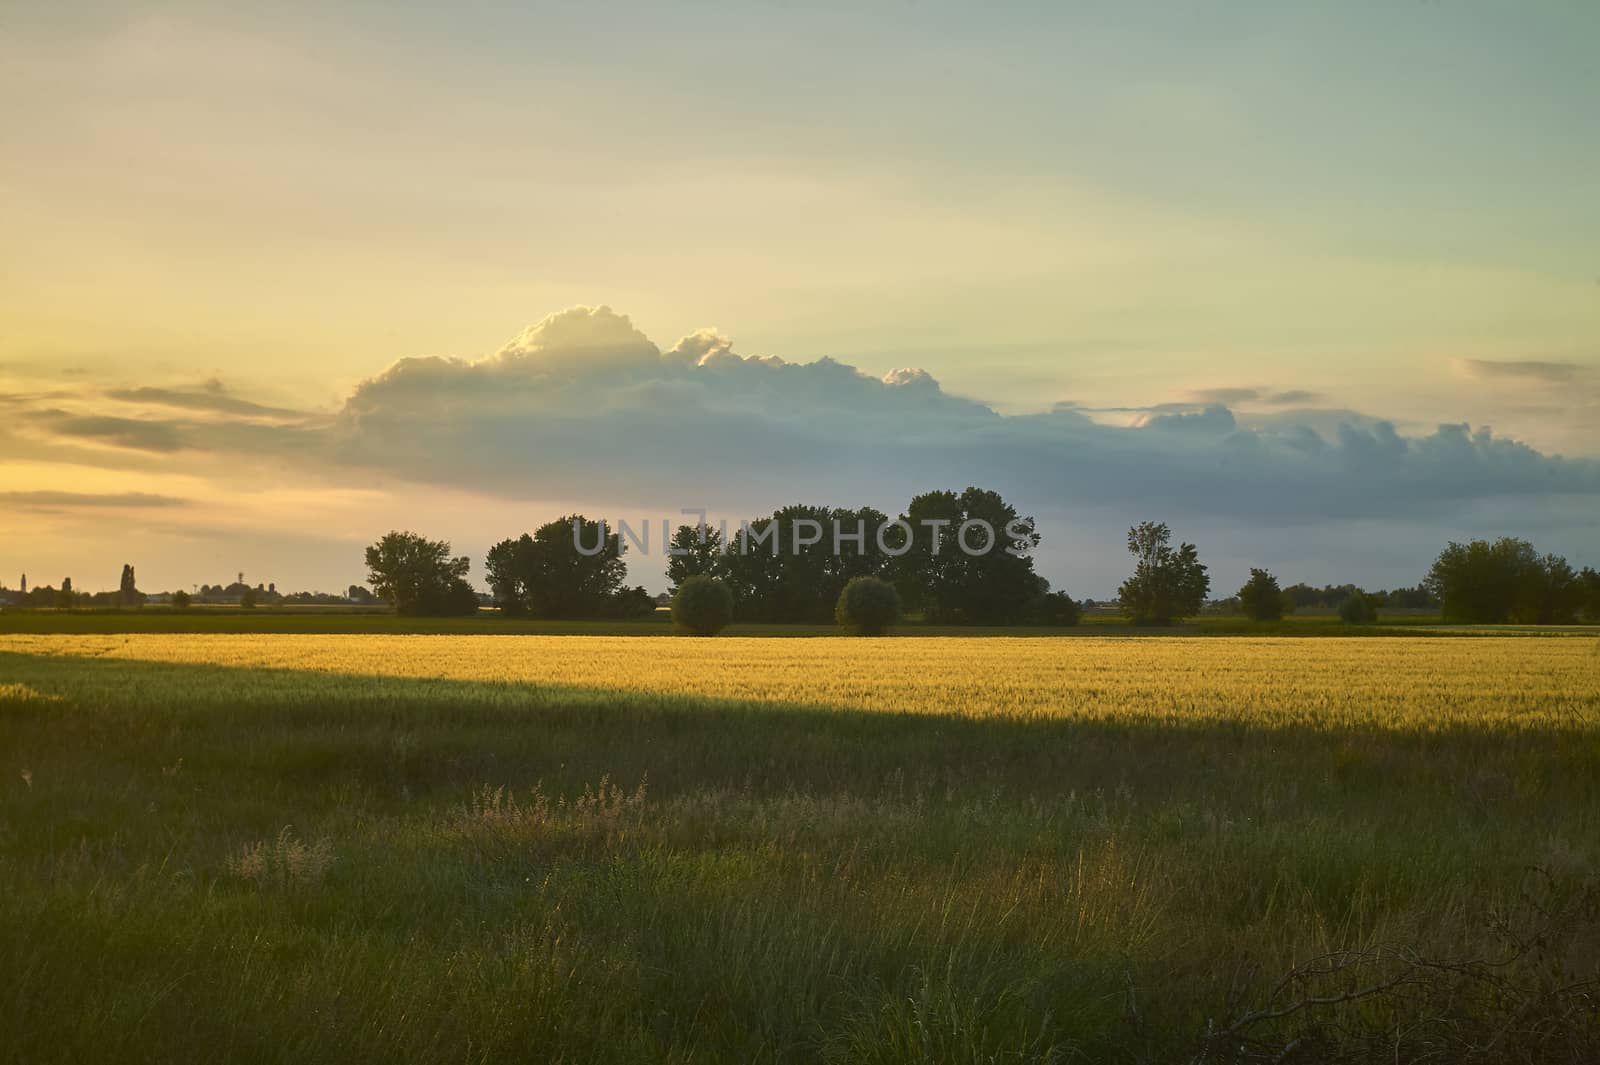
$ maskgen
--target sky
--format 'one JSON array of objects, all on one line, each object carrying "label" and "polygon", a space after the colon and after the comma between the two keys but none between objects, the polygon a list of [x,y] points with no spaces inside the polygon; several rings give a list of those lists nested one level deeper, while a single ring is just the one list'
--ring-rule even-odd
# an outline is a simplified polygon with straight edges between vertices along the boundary
[{"label": "sky", "polygon": [[[1198,544],[1222,593],[1264,564],[1289,581],[1415,584],[1446,539],[1519,534],[1580,564],[1600,565],[1600,114],[1592,105],[1600,7],[1578,3],[1168,3],[1019,5],[859,4],[15,5],[0,16],[0,581],[107,588],[132,561],[146,591],[247,578],[289,589],[339,589],[363,579],[360,548],[391,528],[415,528],[471,554],[574,509],[635,522],[700,507],[734,520],[800,501],[901,510],[914,492],[984,484],[1039,520],[1044,575],[1074,595],[1109,596],[1126,568],[1125,528],[1150,517]],[[661,589],[661,559],[635,557],[631,579]]]}]

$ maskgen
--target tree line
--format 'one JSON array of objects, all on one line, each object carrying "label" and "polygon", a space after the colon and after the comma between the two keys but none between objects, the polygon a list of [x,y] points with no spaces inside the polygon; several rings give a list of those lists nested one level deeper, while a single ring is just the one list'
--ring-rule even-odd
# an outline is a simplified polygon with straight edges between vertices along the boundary
[{"label": "tree line", "polygon": [[[916,496],[896,519],[876,510],[796,504],[741,524],[737,531],[700,523],[679,525],[668,541],[666,572],[678,622],[692,631],[715,631],[730,622],[840,623],[863,633],[882,631],[909,612],[934,625],[1076,625],[1082,606],[1035,571],[1033,553],[1042,540],[1035,523],[995,492],[971,486],[962,492],[936,491]],[[504,615],[557,619],[629,618],[653,614],[657,603],[642,586],[626,587],[623,535],[599,520],[573,513],[490,547],[484,563],[493,602]],[[471,614],[478,609],[466,577],[470,559],[453,555],[450,544],[395,530],[365,551],[371,588],[405,614]],[[1140,624],[1168,624],[1198,611],[1210,584],[1191,544],[1170,549],[1168,528],[1150,523],[1138,528],[1140,560],[1123,593]]]},{"label": "tree line", "polygon": [[[1070,624],[1077,620],[1078,604],[1064,593],[1051,593],[1048,581],[1035,572],[1032,553],[1041,540],[1032,518],[1022,516],[997,493],[973,487],[962,492],[938,491],[918,495],[896,519],[874,509],[794,505],[742,523],[737,531],[701,523],[680,525],[669,538],[666,574],[674,597],[692,577],[713,580],[729,592],[732,619],[756,622],[826,622],[835,618],[840,596],[851,581],[868,577],[893,587],[901,611],[916,612],[932,623],[973,625]],[[653,613],[657,603],[642,586],[627,587],[623,535],[599,520],[573,513],[490,547],[484,563],[493,602],[505,614],[554,619],[634,617]],[[366,550],[371,588],[403,613],[469,613],[468,559],[454,556],[448,543],[396,530]]]},{"label": "tree line", "polygon": [[[796,504],[733,528],[681,523],[668,540],[666,574],[675,608],[692,586],[679,623],[692,630],[717,629],[731,622],[841,623],[858,631],[879,631],[908,614],[937,625],[1076,625],[1083,606],[1035,572],[1034,551],[1042,540],[1035,523],[993,491],[971,488],[918,494],[896,519],[876,510]],[[1479,623],[1600,621],[1600,572],[1574,569],[1560,556],[1538,554],[1525,540],[1450,542],[1417,587],[1369,593],[1353,585],[1281,588],[1275,576],[1260,567],[1224,606],[1265,622],[1313,606],[1334,608],[1347,623],[1371,623],[1382,608],[1438,608],[1446,620]],[[627,587],[624,537],[604,522],[574,513],[492,546],[485,563],[492,600],[504,615],[559,619],[640,617],[653,613],[657,604],[642,586]],[[1194,543],[1174,543],[1165,523],[1145,522],[1130,529],[1127,542],[1134,568],[1118,590],[1117,608],[1134,625],[1171,625],[1200,613],[1212,589],[1209,573]],[[372,590],[402,613],[474,613],[478,604],[466,577],[470,561],[453,555],[450,545],[407,532],[392,532],[366,551]],[[1004,531],[972,543],[964,533],[970,527]]]},{"label": "tree line", "polygon": [[704,576],[725,582],[733,598],[735,619],[756,622],[824,622],[834,619],[840,594],[853,579],[875,578],[893,586],[903,609],[932,623],[960,625],[1071,624],[1079,607],[1066,593],[1051,593],[1048,580],[1035,572],[1033,553],[1041,541],[1033,518],[1022,516],[996,492],[970,487],[963,492],[937,491],[917,495],[896,519],[869,507],[857,510],[801,505],[783,507],[769,516],[742,523],[736,534],[700,525],[681,525],[672,538],[666,573],[673,595],[691,577]]},{"label": "tree line", "polygon": [[1530,542],[1511,536],[1491,541],[1449,542],[1436,558],[1424,580],[1417,587],[1369,594],[1352,585],[1314,589],[1300,584],[1280,591],[1276,579],[1265,569],[1251,569],[1251,577],[1235,596],[1244,613],[1259,620],[1271,620],[1308,603],[1335,607],[1346,622],[1375,621],[1380,608],[1437,608],[1444,621],[1465,623],[1550,625],[1600,621],[1600,572],[1588,567],[1576,571],[1563,556],[1540,553]]},{"label": "tree line", "polygon": [[[937,625],[1076,625],[1084,607],[1035,571],[1034,552],[1042,541],[1035,522],[991,490],[971,488],[920,494],[894,519],[877,510],[794,504],[731,528],[680,524],[668,540],[666,572],[676,621],[689,631],[716,631],[730,622],[840,623],[860,633],[881,632],[908,614]],[[1116,607],[1134,625],[1171,625],[1211,608],[1269,622],[1304,608],[1332,608],[1348,623],[1372,623],[1383,609],[1437,609],[1446,621],[1483,624],[1600,622],[1600,574],[1513,537],[1447,543],[1417,587],[1369,593],[1351,584],[1283,587],[1267,568],[1251,568],[1249,579],[1231,598],[1210,602],[1211,579],[1194,543],[1173,543],[1169,525],[1145,521],[1127,532],[1133,570],[1119,588]],[[643,586],[627,587],[624,536],[601,521],[574,513],[493,545],[484,561],[492,600],[503,615],[552,619],[633,618],[653,615],[658,604]],[[383,601],[403,615],[474,615],[483,604],[468,580],[470,559],[455,555],[449,543],[395,530],[365,550],[371,592],[353,584],[346,601]],[[143,606],[133,565],[124,565],[117,592],[76,593],[69,579],[9,597],[17,606]],[[279,594],[274,586],[246,586],[242,576],[233,584],[201,587],[194,601],[290,604],[337,597]],[[187,607],[192,597],[179,591],[172,604]]]}]

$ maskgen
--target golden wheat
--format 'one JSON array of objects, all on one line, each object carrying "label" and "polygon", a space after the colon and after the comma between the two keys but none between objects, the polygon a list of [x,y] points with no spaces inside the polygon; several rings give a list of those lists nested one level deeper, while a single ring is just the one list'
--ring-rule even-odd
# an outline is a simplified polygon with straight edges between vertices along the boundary
[{"label": "golden wheat", "polygon": [[198,635],[137,634],[120,636],[0,636],[0,652],[504,685],[537,685],[703,699],[904,712],[1088,720],[1141,719],[1165,722],[1245,720],[1257,725],[1425,729],[1592,728],[1600,723],[1600,656],[1589,638],[1312,638],[1172,637],[805,639],[728,638],[709,640],[588,636]]}]

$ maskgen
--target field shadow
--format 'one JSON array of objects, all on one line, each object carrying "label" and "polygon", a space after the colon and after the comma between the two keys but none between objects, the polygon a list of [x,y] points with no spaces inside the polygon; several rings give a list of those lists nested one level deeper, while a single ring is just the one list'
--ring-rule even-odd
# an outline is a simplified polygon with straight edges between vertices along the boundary
[{"label": "field shadow", "polygon": [[1242,719],[1179,723],[1133,718],[1103,721],[882,711],[814,704],[627,692],[544,684],[382,677],[287,670],[0,653],[0,747],[19,763],[82,751],[103,761],[171,764],[171,759],[282,783],[336,776],[411,794],[478,784],[580,786],[605,776],[628,785],[647,778],[656,796],[718,788],[759,794],[905,791],[930,800],[992,795],[1015,799],[1102,795],[1147,802],[1186,803],[1234,813],[1301,810],[1392,820],[1426,815],[1480,821],[1521,807],[1529,813],[1600,800],[1600,730],[1544,727],[1434,731],[1310,724],[1268,727]]}]

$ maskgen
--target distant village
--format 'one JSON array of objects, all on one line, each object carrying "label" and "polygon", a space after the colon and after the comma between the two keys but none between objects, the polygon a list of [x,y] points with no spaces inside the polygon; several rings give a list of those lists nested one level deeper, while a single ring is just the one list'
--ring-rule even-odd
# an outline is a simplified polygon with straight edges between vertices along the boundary
[{"label": "distant village", "polygon": [[337,605],[378,606],[381,601],[365,586],[351,585],[343,593],[305,592],[282,593],[271,583],[250,585],[241,571],[232,584],[197,584],[190,589],[146,593],[138,588],[134,567],[125,564],[117,590],[89,592],[76,589],[70,576],[62,579],[59,585],[33,585],[23,573],[17,588],[13,589],[0,580],[0,607],[22,608],[124,607],[151,605],[227,605],[238,606],[277,605]]}]

